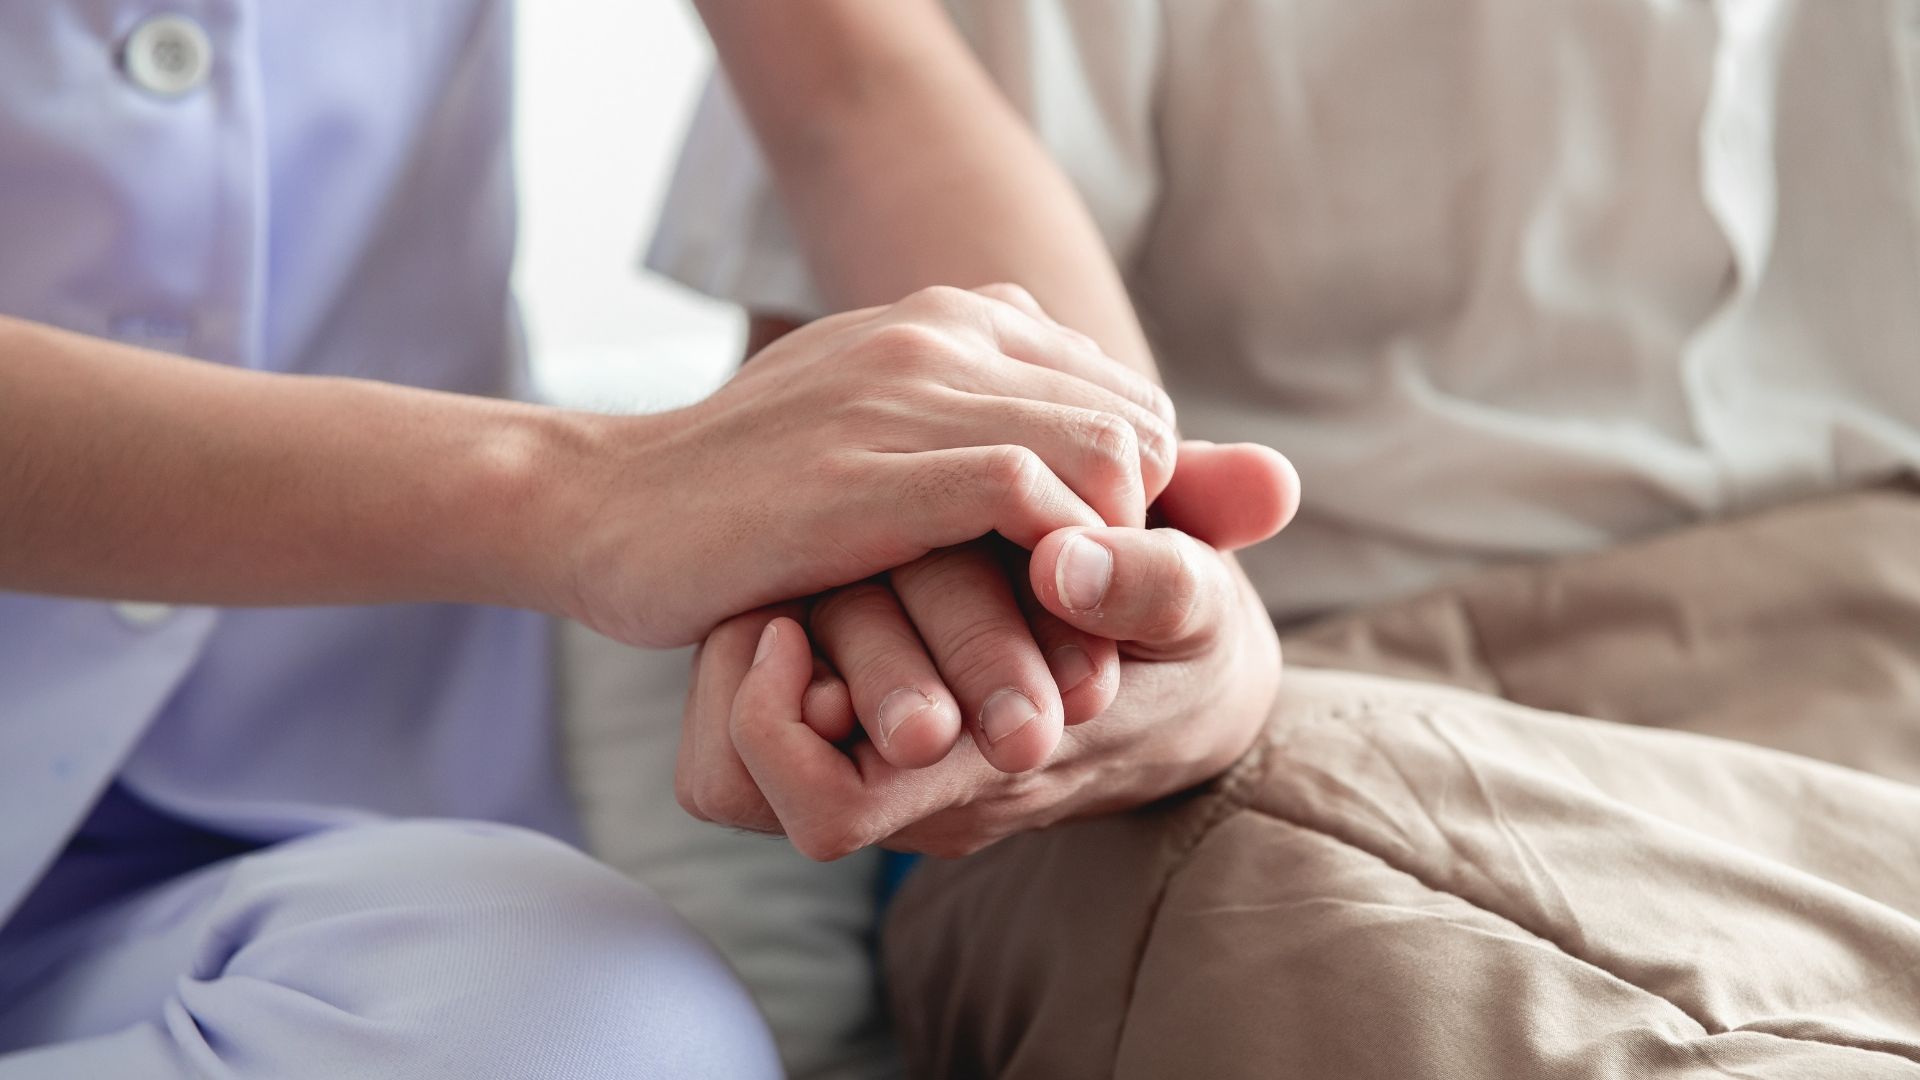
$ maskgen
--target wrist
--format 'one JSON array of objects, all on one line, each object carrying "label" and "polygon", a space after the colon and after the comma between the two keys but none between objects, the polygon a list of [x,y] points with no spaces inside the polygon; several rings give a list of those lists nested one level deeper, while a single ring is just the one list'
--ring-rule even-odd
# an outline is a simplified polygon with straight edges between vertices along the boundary
[{"label": "wrist", "polygon": [[670,441],[685,424],[681,412],[647,415],[609,415],[549,408],[531,410],[496,440],[494,451],[500,506],[499,564],[510,568],[502,579],[516,583],[517,594],[505,602],[582,622],[631,642],[645,639],[637,603],[659,592],[653,583],[676,580],[678,548],[654,541],[674,534],[675,500],[668,497],[674,472],[667,459]]},{"label": "wrist", "polygon": [[609,457],[619,442],[614,430],[622,418],[542,406],[500,405],[471,448],[466,470],[468,495],[459,509],[460,529],[476,542],[468,560],[466,593],[479,602],[531,609],[559,616],[577,616],[577,561],[570,556],[590,528],[608,492]]}]

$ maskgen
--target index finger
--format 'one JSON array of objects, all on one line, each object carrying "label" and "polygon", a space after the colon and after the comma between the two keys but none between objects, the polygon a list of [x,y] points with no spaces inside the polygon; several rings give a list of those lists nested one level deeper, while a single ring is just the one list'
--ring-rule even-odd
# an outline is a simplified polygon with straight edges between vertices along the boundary
[{"label": "index finger", "polygon": [[[1009,356],[1061,370],[1103,386],[1152,413],[1171,428],[1175,425],[1176,418],[1170,397],[1150,378],[1113,358],[1091,337],[1053,319],[1027,289],[1011,283],[994,283],[971,290],[1002,302],[1044,327],[1064,336],[1069,347],[1064,351],[1048,350],[1045,359],[1033,358],[1002,348]],[[1015,343],[1032,340],[1026,334],[1011,337]],[[996,323],[996,331],[1006,331],[1014,328]]]},{"label": "index finger", "polygon": [[991,351],[1033,367],[1063,374],[1113,396],[1138,433],[1147,485],[1146,498],[1150,503],[1171,476],[1176,450],[1176,430],[1172,403],[1164,391],[1150,379],[1109,356],[1090,337],[1059,324],[1046,315],[1023,289],[1008,285],[992,285],[973,290],[938,288],[922,290],[898,305],[904,315],[912,315],[917,308],[979,331]]},{"label": "index finger", "polygon": [[810,858],[829,862],[878,842],[949,801],[958,777],[953,757],[926,769],[909,772],[889,766],[871,744],[859,744],[853,757],[823,739],[806,724],[796,702],[811,672],[812,655],[799,622],[782,617],[767,624],[754,661],[740,684],[731,719],[733,742],[743,764],[775,813],[793,845]]}]

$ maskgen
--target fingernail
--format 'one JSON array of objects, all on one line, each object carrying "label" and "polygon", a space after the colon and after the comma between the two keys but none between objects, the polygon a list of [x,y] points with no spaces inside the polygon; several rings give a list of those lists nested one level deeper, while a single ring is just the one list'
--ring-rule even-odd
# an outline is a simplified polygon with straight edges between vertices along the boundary
[{"label": "fingernail", "polygon": [[1075,535],[1065,543],[1056,567],[1056,586],[1062,601],[1070,611],[1085,612],[1097,608],[1104,598],[1112,573],[1113,560],[1111,552],[1102,545],[1081,535]]},{"label": "fingernail", "polygon": [[750,666],[756,666],[769,654],[778,635],[777,623],[769,622],[765,627],[759,639],[753,659]]},{"label": "fingernail", "polygon": [[902,687],[891,692],[883,699],[879,709],[878,722],[880,741],[884,744],[890,741],[891,737],[911,720],[930,709],[935,704],[931,698],[915,689]]},{"label": "fingernail", "polygon": [[981,714],[981,726],[990,744],[997,743],[1021,730],[1040,713],[1030,698],[1018,690],[1010,687],[995,692],[984,703]]},{"label": "fingernail", "polygon": [[1093,674],[1094,666],[1087,652],[1077,645],[1065,645],[1054,650],[1048,657],[1047,662],[1060,692],[1066,693],[1082,683]]}]

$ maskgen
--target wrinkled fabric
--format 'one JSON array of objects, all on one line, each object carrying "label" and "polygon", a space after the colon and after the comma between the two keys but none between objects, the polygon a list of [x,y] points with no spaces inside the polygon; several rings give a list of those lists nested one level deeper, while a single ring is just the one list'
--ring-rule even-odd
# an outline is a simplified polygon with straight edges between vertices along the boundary
[{"label": "wrinkled fabric", "polygon": [[784,838],[715,827],[686,813],[676,802],[674,775],[694,650],[635,650],[571,622],[559,628],[557,674],[569,780],[578,801],[590,851],[666,900],[719,951],[760,1005],[790,1074],[806,1080],[878,1080],[900,1076],[886,1033],[873,950],[880,851],[871,849],[825,865],[802,856]]},{"label": "wrinkled fabric", "polygon": [[[1920,789],[1897,780],[1913,763],[1894,752],[1920,729],[1920,705],[1904,680],[1920,668],[1918,497],[1880,490],[1785,510],[1567,564],[1532,567],[1305,634],[1316,660],[1383,658],[1405,675],[1432,667],[1483,690],[1546,685],[1613,711],[1613,722],[1548,712],[1466,689],[1369,674],[1290,666],[1273,716],[1253,751],[1215,783],[1147,809],[1015,837],[967,860],[929,863],[906,887],[887,924],[885,950],[892,1006],[915,1075],[1037,1077],[1865,1077],[1920,1076]],[[1737,740],[1748,733],[1883,770],[1879,775]],[[1672,721],[1705,713],[1719,738],[1616,720]],[[1556,657],[1555,678],[1530,684],[1510,673],[1534,671]],[[1860,676],[1863,655],[1886,677]]]},{"label": "wrinkled fabric", "polygon": [[345,1077],[483,1079],[782,1076],[769,1037],[748,996],[710,946],[651,894],[561,843],[520,828],[467,822],[419,821],[341,828],[210,865],[26,940],[0,944],[0,1080],[67,1080],[78,1077],[334,1080]]}]

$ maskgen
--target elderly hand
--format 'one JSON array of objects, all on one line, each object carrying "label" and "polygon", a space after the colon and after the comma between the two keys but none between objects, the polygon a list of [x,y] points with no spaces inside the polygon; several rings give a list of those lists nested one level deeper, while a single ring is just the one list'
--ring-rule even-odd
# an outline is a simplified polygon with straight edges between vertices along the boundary
[{"label": "elderly hand", "polygon": [[[690,813],[725,824],[784,833],[806,854],[831,859],[872,843],[942,854],[965,853],[1015,831],[1150,801],[1214,775],[1242,753],[1269,711],[1280,673],[1277,640],[1259,600],[1230,558],[1192,536],[1175,530],[1072,528],[1047,537],[1020,578],[1032,628],[1008,625],[1020,615],[997,565],[963,554],[934,571],[935,591],[923,576],[894,577],[903,609],[961,607],[932,629],[907,625],[867,588],[855,604],[830,604],[811,613],[814,638],[842,643],[831,652],[871,737],[842,748],[853,717],[808,699],[835,696],[833,681],[820,682],[797,602],[743,615],[718,628],[699,653],[683,734],[676,792]],[[959,720],[937,669],[964,689],[970,683],[954,672],[979,671],[963,702],[1004,679],[1044,699],[1062,647],[1091,647],[1088,666],[1072,665],[1060,713],[1031,772],[1009,773],[996,755],[1005,742],[976,723],[973,738],[921,768],[902,767],[898,728],[888,738],[873,731],[888,687],[900,681],[931,698],[951,734]],[[1291,513],[1298,486],[1285,462],[1260,449],[1187,444],[1162,504],[1172,520],[1225,547],[1251,542],[1275,531]],[[933,754],[940,724],[919,716],[929,735],[913,752]],[[1122,639],[1117,652],[1097,650],[1107,638]],[[1098,714],[1098,723],[1059,727]]]},{"label": "elderly hand", "polygon": [[1088,338],[1056,325],[1017,287],[995,286],[980,290],[928,289],[888,308],[852,312],[821,320],[780,339],[705,402],[665,416],[604,418],[591,453],[575,455],[595,470],[581,489],[591,496],[563,533],[559,602],[546,604],[625,642],[660,646],[696,641],[723,618],[770,602],[853,582],[993,531],[1027,548],[1064,525],[1137,524],[1171,472],[1174,449],[1171,406],[1157,386],[1104,357]]}]

